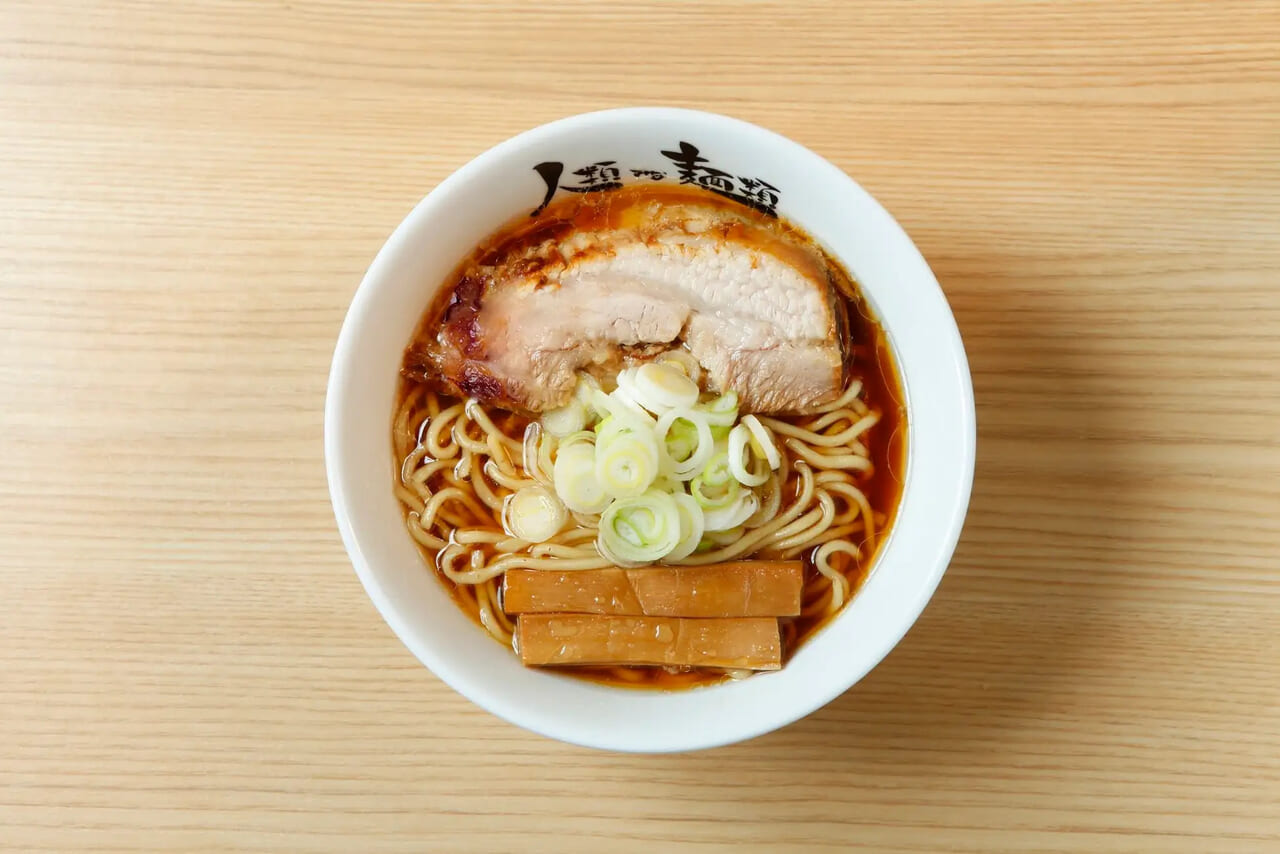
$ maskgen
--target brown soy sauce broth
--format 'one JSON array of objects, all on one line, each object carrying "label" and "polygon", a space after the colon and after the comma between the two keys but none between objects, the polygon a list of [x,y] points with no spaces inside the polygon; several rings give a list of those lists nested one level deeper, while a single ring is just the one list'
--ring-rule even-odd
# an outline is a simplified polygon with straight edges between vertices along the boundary
[{"label": "brown soy sauce broth", "polygon": [[[847,307],[847,347],[850,357],[850,376],[863,382],[862,400],[881,417],[863,436],[873,470],[858,483],[877,515],[876,543],[858,559],[840,552],[832,556],[832,563],[848,580],[852,599],[871,570],[894,522],[905,478],[907,425],[900,380],[888,341],[847,271],[799,230],[781,220],[775,220],[702,189],[653,184],[566,198],[551,204],[536,218],[522,217],[510,223],[472,252],[451,274],[441,296],[425,311],[413,341],[432,336],[456,289],[470,271],[550,239],[561,239],[576,231],[623,227],[636,208],[645,204],[700,204],[728,210],[820,249],[838,280],[835,284]],[[721,670],[626,666],[588,666],[554,669],[557,673],[620,687],[672,690],[722,682],[732,677]],[[780,619],[784,662],[840,612]],[[416,406],[405,431],[392,430],[397,478],[405,455],[419,443],[416,427],[426,411]],[[485,591],[455,584],[435,569],[435,573],[462,610],[481,626],[477,597],[486,595]],[[401,378],[394,411],[399,412],[410,397],[422,400],[431,389],[418,379]],[[506,435],[519,440],[530,420],[523,414],[504,412],[495,415],[495,421]],[[822,580],[807,554],[803,602],[809,603],[821,592]],[[435,553],[417,543],[426,566],[435,568]],[[492,516],[477,526],[501,532],[500,519]],[[456,403],[459,399],[437,394],[441,409]],[[797,423],[804,417],[780,416],[780,420]],[[797,489],[794,477],[787,489]]]}]

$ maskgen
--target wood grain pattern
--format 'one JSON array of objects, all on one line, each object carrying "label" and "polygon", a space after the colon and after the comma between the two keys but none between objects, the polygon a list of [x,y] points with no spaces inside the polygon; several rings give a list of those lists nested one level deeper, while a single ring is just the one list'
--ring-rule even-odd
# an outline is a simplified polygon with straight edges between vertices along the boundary
[{"label": "wood grain pattern", "polygon": [[[1280,838],[1280,6],[1267,2],[891,2],[199,3],[7,1],[0,9],[0,849],[19,851],[496,851],[1276,852]],[[512,133],[565,114],[623,104],[677,104],[727,111],[799,139],[846,168],[902,220],[940,276],[969,347],[979,408],[979,463],[972,510],[958,554],[932,605],[900,647],[863,683],[807,720],[750,743],[696,755],[649,758],[600,754],[549,742],[479,712],[421,668],[381,622],[351,572],[332,523],[321,460],[321,408],[329,356],[348,299],[379,244],[421,194],[475,153]]]}]

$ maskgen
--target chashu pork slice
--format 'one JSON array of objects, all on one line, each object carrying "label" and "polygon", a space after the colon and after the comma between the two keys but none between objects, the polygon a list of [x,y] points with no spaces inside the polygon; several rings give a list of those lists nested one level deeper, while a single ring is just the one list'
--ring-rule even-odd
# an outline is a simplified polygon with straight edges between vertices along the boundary
[{"label": "chashu pork slice", "polygon": [[493,267],[473,269],[457,286],[436,339],[411,348],[405,361],[409,375],[439,378],[451,391],[512,408],[541,413],[568,401],[580,370],[604,372],[682,345],[700,362],[713,389],[737,391],[745,411],[764,413],[802,412],[834,399],[844,387],[844,310],[823,256],[811,247],[783,240],[773,231],[709,227],[705,222],[683,221],[654,235],[625,230],[572,234],[562,241],[546,240]]}]

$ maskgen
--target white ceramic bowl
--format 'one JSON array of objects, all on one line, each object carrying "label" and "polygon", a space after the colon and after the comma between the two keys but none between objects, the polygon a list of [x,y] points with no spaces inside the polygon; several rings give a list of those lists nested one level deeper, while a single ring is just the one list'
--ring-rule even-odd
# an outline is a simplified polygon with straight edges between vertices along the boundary
[{"label": "white ceramic bowl", "polygon": [[[975,425],[971,383],[962,342],[942,292],[922,256],[891,216],[839,168],[795,142],[740,120],[696,111],[642,108],[613,110],[575,116],[525,132],[487,151],[449,176],[413,209],[381,248],[356,293],[337,342],[325,405],[325,450],[329,487],[339,527],[356,572],[379,611],[407,647],[440,678],[479,706],[529,730],[569,742],[618,751],[665,752],[712,747],[764,734],[818,709],[857,682],[901,639],[925,606],[950,560],[966,512],[974,465]],[[393,466],[389,427],[400,359],[421,314],[457,263],[497,227],[539,205],[550,186],[592,189],[615,181],[653,181],[660,172],[666,181],[691,180],[745,194],[777,211],[822,243],[855,276],[890,340],[901,373],[908,411],[907,475],[897,520],[869,578],[840,616],[798,650],[783,670],[706,688],[665,693],[613,688],[525,667],[462,613],[415,550],[392,492]]]}]

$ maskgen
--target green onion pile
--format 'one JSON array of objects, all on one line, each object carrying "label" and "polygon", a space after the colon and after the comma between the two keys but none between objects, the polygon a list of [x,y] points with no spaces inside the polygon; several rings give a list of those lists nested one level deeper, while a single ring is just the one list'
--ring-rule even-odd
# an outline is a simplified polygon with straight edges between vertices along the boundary
[{"label": "green onion pile", "polygon": [[505,500],[503,522],[509,534],[531,542],[545,542],[562,530],[574,514],[598,525],[597,545],[602,555],[621,567],[677,561],[720,543],[756,515],[763,503],[755,490],[767,483],[783,461],[772,433],[753,414],[739,418],[737,394],[703,395],[678,361],[658,361],[624,369],[617,377],[617,388],[606,394],[591,376],[581,375],[570,403],[543,414],[529,468],[550,469],[549,483],[522,487]]}]

